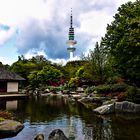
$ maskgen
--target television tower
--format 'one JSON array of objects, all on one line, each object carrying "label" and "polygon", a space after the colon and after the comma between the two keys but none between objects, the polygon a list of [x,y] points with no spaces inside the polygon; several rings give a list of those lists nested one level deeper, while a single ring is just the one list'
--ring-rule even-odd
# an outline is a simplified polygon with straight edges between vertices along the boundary
[{"label": "television tower", "polygon": [[77,41],[74,40],[74,33],[73,22],[72,9],[71,10],[70,23],[69,33],[68,36],[69,40],[65,43],[70,46],[67,48],[67,49],[70,54],[70,59],[71,61],[74,57],[74,53],[76,50],[77,49],[73,46],[78,43],[77,42]]}]

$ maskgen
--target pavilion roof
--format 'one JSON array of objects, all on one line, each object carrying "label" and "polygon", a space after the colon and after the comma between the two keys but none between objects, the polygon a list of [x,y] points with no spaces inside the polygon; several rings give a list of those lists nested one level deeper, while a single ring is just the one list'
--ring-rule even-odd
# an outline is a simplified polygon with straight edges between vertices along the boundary
[{"label": "pavilion roof", "polygon": [[17,74],[8,70],[7,70],[2,66],[0,66],[0,80],[12,80],[17,81],[26,80],[24,78]]}]

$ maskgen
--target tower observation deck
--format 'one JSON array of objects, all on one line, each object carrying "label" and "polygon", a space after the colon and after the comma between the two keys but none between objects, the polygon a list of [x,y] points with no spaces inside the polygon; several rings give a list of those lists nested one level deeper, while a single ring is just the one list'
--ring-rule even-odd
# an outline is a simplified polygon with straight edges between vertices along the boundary
[{"label": "tower observation deck", "polygon": [[70,54],[70,59],[71,61],[74,57],[74,53],[76,50],[77,49],[73,46],[78,43],[77,42],[77,41],[74,40],[74,34],[73,21],[72,11],[71,9],[70,23],[70,25],[68,37],[70,39],[66,42],[67,46],[68,44],[69,46],[67,49]]}]

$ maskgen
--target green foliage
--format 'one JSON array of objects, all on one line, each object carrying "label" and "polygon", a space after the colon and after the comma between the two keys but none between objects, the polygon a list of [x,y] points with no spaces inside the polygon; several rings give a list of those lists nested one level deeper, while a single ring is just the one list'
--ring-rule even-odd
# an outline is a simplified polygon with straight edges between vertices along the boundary
[{"label": "green foliage", "polygon": [[38,72],[40,71],[32,71],[28,76],[28,78],[32,87],[38,87],[38,85],[40,81],[38,79]]},{"label": "green foliage", "polygon": [[121,80],[120,76],[116,75],[115,76],[109,77],[107,79],[106,84],[115,84],[121,82]]},{"label": "green foliage", "polygon": [[26,79],[27,81],[28,79],[28,75],[33,71],[37,71],[42,69],[45,65],[49,64],[49,63],[43,56],[39,56],[33,57],[34,58],[28,60],[23,57],[25,56],[21,56],[20,58],[20,55],[18,61],[12,64],[10,68],[11,70],[12,71],[20,75]]},{"label": "green foliage", "polygon": [[69,62],[66,64],[67,65],[63,67],[65,79],[68,80],[71,78],[76,76],[76,73],[79,68],[84,64],[79,62],[81,61],[77,62],[79,61],[71,61],[73,62]]},{"label": "green foliage", "polygon": [[17,62],[13,63],[11,67],[10,66],[11,71],[12,71],[20,75],[26,79],[26,83],[25,86],[31,85],[31,87],[39,87],[39,84],[48,84],[49,81],[56,82],[58,82],[63,75],[63,74],[59,69],[61,68],[60,65],[58,70],[57,66],[58,67],[57,65],[52,65],[50,61],[46,60],[47,59],[43,56],[41,55],[39,56],[33,57],[30,59],[25,59],[24,56],[19,56],[19,58]]},{"label": "green foliage", "polygon": [[139,65],[140,63],[140,54],[139,56],[140,48],[140,42],[139,44],[140,36],[140,4],[139,0],[135,2],[134,3],[130,2],[127,3],[122,5],[118,10],[118,13],[114,16],[115,20],[109,25],[107,27],[107,32],[102,40],[102,45],[103,43],[105,47],[106,46],[107,51],[108,51],[113,59],[112,68],[114,68],[118,73],[122,75],[124,79],[126,79],[132,83],[139,85],[140,77]]},{"label": "green foliage", "polygon": [[140,88],[134,87],[135,86],[130,86],[128,87],[126,93],[127,91],[127,100],[132,102],[139,103],[140,103]]},{"label": "green foliage", "polygon": [[44,67],[43,68],[42,70],[38,72],[37,76],[39,81],[43,83],[46,83],[44,82],[48,83],[49,81],[54,82],[58,82],[63,75],[61,72],[61,71],[50,65],[48,65]]},{"label": "green foliage", "polygon": [[77,87],[78,87],[79,81],[79,77],[74,77],[76,78],[71,78],[68,83],[68,87],[74,89]]},{"label": "green foliage", "polygon": [[102,44],[99,45],[98,42],[96,42],[94,51],[90,51],[90,53],[88,57],[89,62],[89,66],[87,70],[90,75],[92,75],[92,76],[95,81],[100,81],[98,82],[103,83],[104,79],[105,81],[106,69],[106,65],[107,59],[106,55],[105,50]]},{"label": "green foliage", "polygon": [[53,84],[54,81],[55,83],[59,82],[63,75],[63,73],[59,70],[55,68],[56,67],[49,65],[45,65],[47,66],[44,66],[42,70],[38,71],[33,71],[29,74],[28,78],[32,87],[38,87],[40,83],[41,84],[44,84],[49,85]]},{"label": "green foliage", "polygon": [[5,119],[2,117],[0,117],[0,122],[4,121]]},{"label": "green foliage", "polygon": [[84,67],[83,66],[79,68],[76,73],[76,77],[83,78],[84,71]]},{"label": "green foliage", "polygon": [[88,64],[88,63],[84,64],[83,66],[79,67],[78,71],[77,69],[75,76],[76,74],[76,77],[79,77],[79,80],[88,80],[92,79],[92,77],[94,76],[90,75],[89,71],[88,67],[89,69]]},{"label": "green foliage", "polygon": [[107,93],[118,92],[122,92],[126,91],[128,85],[124,84],[110,84],[108,85],[102,85],[90,87],[87,88],[85,92],[88,93],[86,92],[91,93],[100,93],[98,94],[103,93]]},{"label": "green foliage", "polygon": [[114,92],[125,92],[128,86],[127,84],[121,83],[123,84],[119,83],[121,84],[113,84],[111,87],[111,91]]},{"label": "green foliage", "polygon": [[87,63],[83,65],[84,68],[83,79],[88,81],[89,79],[91,81],[96,80],[96,76],[95,71],[92,65],[91,66],[91,61],[88,61]]}]

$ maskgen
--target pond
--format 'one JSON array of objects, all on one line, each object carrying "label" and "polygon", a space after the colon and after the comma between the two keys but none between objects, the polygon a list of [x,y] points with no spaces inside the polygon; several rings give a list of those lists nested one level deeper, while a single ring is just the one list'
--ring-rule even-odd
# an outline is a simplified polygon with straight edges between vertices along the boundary
[{"label": "pond", "polygon": [[28,99],[21,100],[15,101],[6,101],[0,102],[0,109],[4,109],[11,110],[15,115],[15,119],[23,123],[24,123],[24,129],[14,137],[1,139],[4,140],[33,140],[35,136],[39,133],[43,133],[45,137],[45,140],[47,140],[48,136],[51,132],[53,130],[58,128],[62,130],[69,139],[70,140],[129,140],[140,140],[140,134],[139,132],[140,128],[140,116],[120,115],[115,115],[99,116],[94,114],[91,110],[86,108],[82,105],[78,103],[74,103],[67,100],[59,96],[52,96],[50,97],[44,97]]}]

